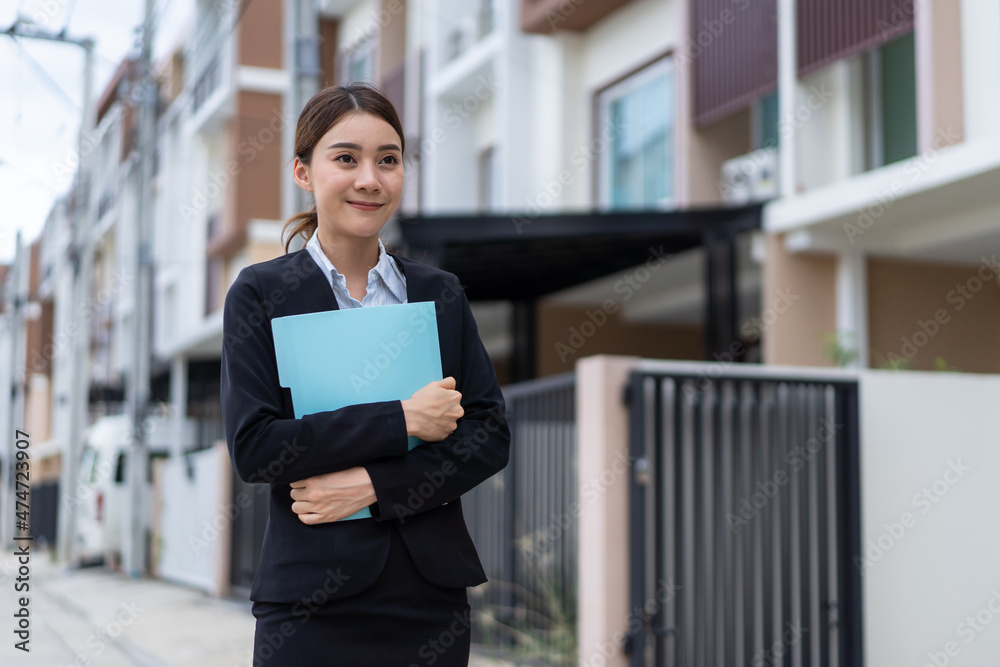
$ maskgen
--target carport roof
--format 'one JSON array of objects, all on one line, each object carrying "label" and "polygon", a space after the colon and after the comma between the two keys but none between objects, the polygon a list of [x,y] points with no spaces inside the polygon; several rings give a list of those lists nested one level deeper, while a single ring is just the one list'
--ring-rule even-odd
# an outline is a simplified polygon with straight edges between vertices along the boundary
[{"label": "carport roof", "polygon": [[403,217],[399,224],[407,256],[429,263],[456,274],[460,279],[470,300],[533,299],[638,265],[657,253],[672,254],[705,244],[708,239],[730,238],[744,231],[760,228],[762,204],[748,206],[661,211],[565,213],[532,217],[521,215],[458,215]]}]

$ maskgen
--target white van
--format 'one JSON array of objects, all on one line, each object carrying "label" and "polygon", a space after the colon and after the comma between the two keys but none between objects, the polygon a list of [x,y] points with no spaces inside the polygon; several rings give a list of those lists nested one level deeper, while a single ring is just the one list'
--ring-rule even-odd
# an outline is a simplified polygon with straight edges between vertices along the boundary
[{"label": "white van", "polygon": [[[77,560],[82,566],[106,563],[117,566],[120,562],[123,536],[124,509],[129,501],[129,454],[134,440],[131,430],[131,420],[126,414],[100,417],[86,432],[79,471],[79,480],[69,501],[76,503],[76,524],[75,535]],[[167,455],[174,426],[172,418],[155,416],[147,418],[144,423],[145,444],[151,455]],[[182,444],[186,447],[194,443],[195,433],[194,422],[186,419]]]}]

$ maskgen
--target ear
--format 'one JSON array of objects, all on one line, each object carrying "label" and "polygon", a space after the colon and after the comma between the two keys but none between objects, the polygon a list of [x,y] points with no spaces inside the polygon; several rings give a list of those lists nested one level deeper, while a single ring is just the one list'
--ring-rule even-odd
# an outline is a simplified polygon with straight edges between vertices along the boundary
[{"label": "ear", "polygon": [[298,157],[295,157],[292,171],[295,182],[300,188],[308,192],[312,192],[309,169]]}]

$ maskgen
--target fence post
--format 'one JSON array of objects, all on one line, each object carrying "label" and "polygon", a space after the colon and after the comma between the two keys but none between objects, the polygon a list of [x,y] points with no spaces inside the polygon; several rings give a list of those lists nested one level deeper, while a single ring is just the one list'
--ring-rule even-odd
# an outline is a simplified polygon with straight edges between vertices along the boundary
[{"label": "fence post", "polygon": [[628,374],[640,361],[640,357],[603,355],[581,358],[576,365],[576,403],[578,446],[578,588],[578,666],[583,667],[626,667],[628,661],[622,649],[629,623],[629,475],[632,470],[628,460],[629,444],[628,432],[629,410],[622,400]]}]

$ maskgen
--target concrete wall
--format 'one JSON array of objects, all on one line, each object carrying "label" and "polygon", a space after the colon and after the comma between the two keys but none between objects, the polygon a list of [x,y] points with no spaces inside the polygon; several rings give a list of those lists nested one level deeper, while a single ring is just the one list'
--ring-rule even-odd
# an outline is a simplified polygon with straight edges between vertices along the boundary
[{"label": "concrete wall", "polygon": [[[226,593],[229,577],[229,551],[232,520],[228,511],[231,507],[231,481],[232,468],[225,442],[218,442],[215,447],[183,457],[176,457],[160,461],[159,481],[162,495],[154,501],[158,508],[159,530],[157,572],[162,578],[195,587],[215,595]],[[192,474],[188,475],[189,466]]]},{"label": "concrete wall", "polygon": [[967,140],[981,139],[996,132],[996,109],[1000,107],[1000,87],[995,85],[996,73],[1000,68],[1000,40],[995,38],[1000,32],[1000,6],[997,0],[960,0],[961,26],[962,97],[964,133]]},{"label": "concrete wall", "polygon": [[[767,327],[762,336],[762,353],[764,362],[770,364],[830,366],[833,362],[824,355],[824,334],[836,330],[836,258],[831,255],[789,253],[784,246],[784,236],[770,234],[766,239],[766,260],[763,265],[763,284],[761,310],[761,320]],[[781,294],[798,298],[782,312],[778,312],[783,306]]]},{"label": "concrete wall", "polygon": [[988,265],[956,265],[871,257],[868,262],[868,312],[872,367],[888,367],[890,359],[908,360],[908,369],[935,370],[935,359],[940,358],[951,368],[966,372],[1000,372],[1000,283],[997,279],[997,272]]},{"label": "concrete wall", "polygon": [[[703,329],[699,326],[641,324],[622,321],[620,312],[608,314],[596,303],[593,308],[581,308],[539,305],[537,320],[537,373],[539,377],[572,370],[580,358],[600,354],[623,354],[662,358],[695,360],[704,357]],[[603,325],[597,326],[585,313],[597,311],[607,316]]]},{"label": "concrete wall", "polygon": [[996,446],[1000,425],[1000,378],[954,374],[870,371],[862,373],[861,400],[862,543],[865,551],[863,569],[866,664],[872,667],[887,665],[947,665],[956,667],[994,665],[1000,652],[1000,537],[991,519],[1000,503],[1000,449]]},{"label": "concrete wall", "polygon": [[[853,564],[862,571],[865,666],[878,667],[889,665],[981,666],[994,664],[1000,651],[1000,532],[991,527],[991,509],[1000,505],[1000,448],[995,447],[1000,427],[1000,376],[864,370],[834,373],[858,379],[860,390],[860,470],[862,553]],[[628,475],[618,475],[595,500],[581,495],[579,518],[579,665],[625,666],[628,661],[616,646],[628,621]],[[614,467],[615,456],[627,455],[628,412],[620,397],[629,371],[640,365],[660,368],[661,362],[603,355],[585,358],[577,365],[578,472],[581,485]],[[809,368],[779,369],[738,367],[733,372],[765,375],[772,370],[809,376]],[[662,364],[695,375],[710,372],[708,364]]]}]

